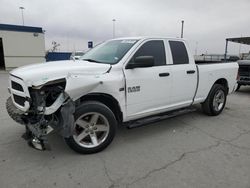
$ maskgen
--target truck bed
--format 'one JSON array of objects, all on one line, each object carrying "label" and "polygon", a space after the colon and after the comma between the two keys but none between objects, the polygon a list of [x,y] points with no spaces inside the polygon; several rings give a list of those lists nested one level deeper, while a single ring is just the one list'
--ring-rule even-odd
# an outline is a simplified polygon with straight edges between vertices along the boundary
[{"label": "truck bed", "polygon": [[235,62],[228,61],[224,62],[226,61],[200,61],[196,60],[195,63],[196,64],[210,64],[223,63],[233,63]]},{"label": "truck bed", "polygon": [[198,79],[198,87],[194,102],[198,103],[199,102],[203,102],[206,98],[213,84],[218,80],[223,78],[227,80],[228,84],[229,91],[228,92],[230,93],[234,91],[236,77],[238,70],[238,63],[236,62],[219,62],[221,63],[216,63],[216,67],[214,63],[196,64],[197,70],[199,74]]}]

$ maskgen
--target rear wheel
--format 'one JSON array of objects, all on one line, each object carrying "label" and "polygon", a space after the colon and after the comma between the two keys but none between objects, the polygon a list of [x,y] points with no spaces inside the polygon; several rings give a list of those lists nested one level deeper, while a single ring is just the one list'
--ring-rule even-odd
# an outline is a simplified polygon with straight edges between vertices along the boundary
[{"label": "rear wheel", "polygon": [[68,138],[64,138],[69,147],[77,152],[85,154],[89,154],[99,152],[106,148],[112,141],[115,135],[117,122],[113,113],[107,106],[99,102],[91,101],[82,104],[76,111],[74,115],[75,119],[74,127],[74,135]]},{"label": "rear wheel", "polygon": [[225,107],[227,94],[226,89],[225,87],[219,84],[215,84],[212,88],[205,102],[203,103],[202,104],[202,108],[205,114],[206,113],[208,115],[214,116],[218,115],[223,111],[224,107]]}]

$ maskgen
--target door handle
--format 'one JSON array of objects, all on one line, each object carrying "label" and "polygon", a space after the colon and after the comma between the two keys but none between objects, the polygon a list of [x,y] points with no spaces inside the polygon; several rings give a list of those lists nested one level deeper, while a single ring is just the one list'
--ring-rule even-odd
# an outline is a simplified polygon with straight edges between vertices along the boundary
[{"label": "door handle", "polygon": [[194,74],[195,72],[195,70],[189,70],[188,69],[187,74]]},{"label": "door handle", "polygon": [[159,77],[166,77],[170,75],[170,73],[159,73]]}]

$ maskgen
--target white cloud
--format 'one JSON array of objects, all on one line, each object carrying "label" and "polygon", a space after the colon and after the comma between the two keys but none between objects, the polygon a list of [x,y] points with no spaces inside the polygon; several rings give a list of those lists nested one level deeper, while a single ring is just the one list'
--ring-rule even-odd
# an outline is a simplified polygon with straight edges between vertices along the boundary
[{"label": "white cloud", "polygon": [[[224,53],[225,38],[229,37],[250,36],[250,13],[249,9],[250,5],[250,0],[212,0],[208,1],[200,0],[191,0],[187,1],[183,0],[125,0],[121,1],[115,0],[55,0],[51,1],[47,0],[39,1],[34,0],[18,1],[1,0],[0,15],[0,23],[21,24],[21,13],[18,7],[21,6],[25,7],[24,13],[26,25],[37,26],[41,26],[46,32],[46,47],[49,48],[53,39],[61,44],[61,50],[79,50],[87,48],[87,41],[92,40],[96,43],[106,40],[112,37],[112,19],[116,17],[116,36],[123,36],[148,35],[158,35],[176,37],[180,36],[181,19],[185,19],[184,33],[184,37],[190,41],[190,45],[193,51],[198,47],[198,53]],[[239,44],[230,45],[229,52],[237,54],[239,50]],[[244,46],[241,51],[250,51],[250,46]]]}]

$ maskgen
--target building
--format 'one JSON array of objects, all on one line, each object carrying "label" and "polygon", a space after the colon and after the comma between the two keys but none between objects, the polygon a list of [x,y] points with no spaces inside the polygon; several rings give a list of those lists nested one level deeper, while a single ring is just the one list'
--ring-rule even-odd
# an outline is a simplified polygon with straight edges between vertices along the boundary
[{"label": "building", "polygon": [[0,24],[0,69],[10,69],[33,63],[45,62],[45,42],[44,33],[41,27],[35,27],[15,25],[4,24]]}]

